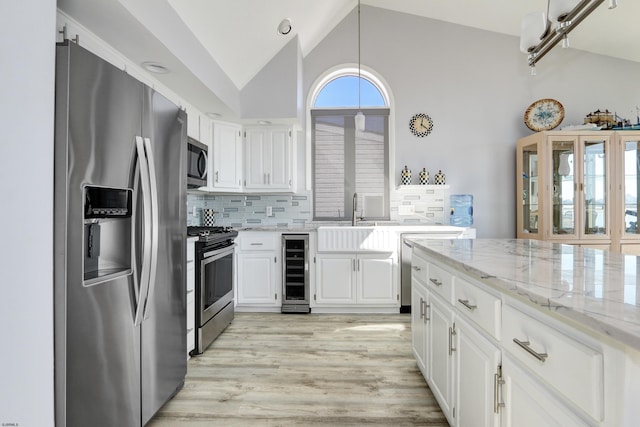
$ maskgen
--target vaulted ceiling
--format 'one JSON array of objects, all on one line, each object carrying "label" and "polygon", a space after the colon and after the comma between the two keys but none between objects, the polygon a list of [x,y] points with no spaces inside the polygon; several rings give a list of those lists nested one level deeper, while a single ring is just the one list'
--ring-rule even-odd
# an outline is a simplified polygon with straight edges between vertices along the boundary
[{"label": "vaulted ceiling", "polygon": [[[187,86],[186,93],[202,94],[205,87],[217,95],[223,106],[210,105],[203,99],[199,108],[209,111],[218,110],[231,115],[237,110],[237,100],[231,92],[241,90],[293,37],[297,36],[304,57],[357,5],[357,0],[160,0],[143,2],[139,0],[58,0],[59,9],[86,27],[137,63],[152,60],[166,64],[172,70],[186,75],[164,76],[162,81],[174,87]],[[548,0],[361,0],[363,5],[378,7],[510,35],[519,36],[521,18],[531,11],[546,11]],[[640,62],[640,50],[635,45],[640,38],[640,26],[636,23],[640,12],[640,2],[636,0],[620,0],[617,8],[609,11],[607,0],[570,35],[573,48]],[[286,37],[277,33],[276,28],[284,17],[292,21],[292,30]],[[186,76],[195,77],[195,81],[188,82]]]}]

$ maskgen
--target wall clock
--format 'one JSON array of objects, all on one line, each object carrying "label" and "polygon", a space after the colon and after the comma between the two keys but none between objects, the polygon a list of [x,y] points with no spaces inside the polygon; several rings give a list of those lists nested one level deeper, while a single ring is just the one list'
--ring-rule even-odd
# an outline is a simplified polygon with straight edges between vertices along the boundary
[{"label": "wall clock", "polygon": [[560,102],[554,99],[547,99],[538,100],[531,104],[526,110],[524,114],[524,122],[528,128],[534,131],[542,131],[554,129],[556,127],[561,123],[564,117],[564,108]]},{"label": "wall clock", "polygon": [[418,113],[411,118],[409,122],[409,129],[414,136],[420,137],[424,137],[430,134],[433,129],[433,122],[431,118],[427,115],[423,113]]}]

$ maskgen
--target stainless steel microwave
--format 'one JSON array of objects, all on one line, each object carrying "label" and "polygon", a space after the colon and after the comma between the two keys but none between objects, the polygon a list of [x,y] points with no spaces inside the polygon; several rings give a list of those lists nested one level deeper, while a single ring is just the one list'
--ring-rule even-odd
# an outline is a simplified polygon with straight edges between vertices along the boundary
[{"label": "stainless steel microwave", "polygon": [[192,138],[188,138],[187,184],[189,188],[194,188],[207,186],[208,153],[208,146]]}]

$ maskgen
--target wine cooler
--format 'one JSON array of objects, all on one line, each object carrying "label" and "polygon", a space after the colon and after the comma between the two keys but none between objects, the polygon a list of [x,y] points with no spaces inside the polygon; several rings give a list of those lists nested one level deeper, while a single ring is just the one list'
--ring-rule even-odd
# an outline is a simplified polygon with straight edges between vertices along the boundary
[{"label": "wine cooler", "polygon": [[309,238],[308,234],[282,234],[283,281],[282,304],[282,313],[310,313],[309,298],[309,259],[308,261]]}]

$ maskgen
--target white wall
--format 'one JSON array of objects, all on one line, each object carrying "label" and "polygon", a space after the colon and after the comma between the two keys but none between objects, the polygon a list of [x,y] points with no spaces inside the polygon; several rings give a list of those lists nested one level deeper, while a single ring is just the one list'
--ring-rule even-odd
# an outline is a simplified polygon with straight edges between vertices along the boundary
[{"label": "white wall", "polygon": [[2,133],[0,148],[0,193],[2,197],[2,208],[0,212],[0,334],[2,345],[0,352],[0,425],[39,426],[52,426],[54,413],[53,362],[53,140],[56,0],[22,0],[18,1],[3,1],[0,6],[1,26],[0,55],[3,59],[0,71],[0,118]]},{"label": "white wall", "polygon": [[[363,5],[361,15],[361,62],[381,75],[389,85],[394,98],[396,159],[395,164],[396,175],[391,180],[398,186],[400,170],[406,165],[416,174],[424,167],[433,175],[440,169],[446,174],[451,193],[469,193],[474,195],[474,225],[478,230],[478,237],[515,237],[515,145],[518,138],[532,133],[523,123],[523,113],[527,106],[537,99],[549,97],[557,99],[565,106],[566,116],[563,125],[581,123],[586,114],[597,109],[617,110],[622,116],[636,117],[629,112],[640,100],[640,86],[634,83],[640,73],[640,64],[573,50],[556,49],[539,63],[537,76],[531,78],[525,56],[519,50],[518,38]],[[313,82],[328,69],[339,64],[357,62],[357,16],[352,11],[304,60],[304,94],[308,93]],[[409,133],[408,124],[411,115],[421,112],[428,114],[434,120],[434,131],[426,138],[418,138]]]}]

